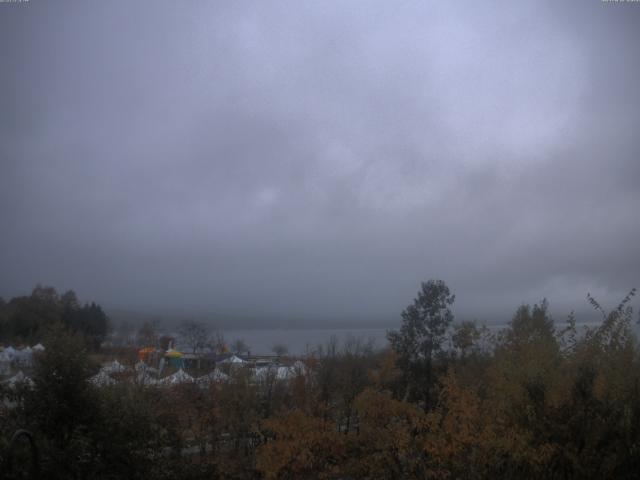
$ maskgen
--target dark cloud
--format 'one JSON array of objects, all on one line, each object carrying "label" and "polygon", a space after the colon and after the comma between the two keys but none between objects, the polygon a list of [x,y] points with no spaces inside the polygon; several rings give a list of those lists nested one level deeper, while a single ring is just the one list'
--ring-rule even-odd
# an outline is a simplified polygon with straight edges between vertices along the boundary
[{"label": "dark cloud", "polygon": [[561,313],[581,306],[587,290],[612,303],[640,280],[640,225],[637,212],[640,205],[640,88],[640,6],[633,3],[571,2],[363,2],[279,3],[209,2],[32,2],[0,5],[0,213],[4,227],[0,240],[0,291],[5,297],[29,290],[37,281],[73,289],[110,307],[159,311],[168,309],[261,319],[382,321],[393,319],[414,294],[421,279],[445,278],[458,295],[460,313],[485,318],[509,314],[519,302],[534,302],[546,295]]}]

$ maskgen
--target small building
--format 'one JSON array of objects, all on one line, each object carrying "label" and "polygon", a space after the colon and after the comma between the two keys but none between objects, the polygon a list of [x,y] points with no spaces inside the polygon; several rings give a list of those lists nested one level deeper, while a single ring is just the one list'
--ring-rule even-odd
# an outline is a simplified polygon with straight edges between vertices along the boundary
[{"label": "small building", "polygon": [[156,349],[152,347],[145,347],[138,350],[138,359],[143,362],[146,362],[149,358],[151,356],[155,354],[156,353]]},{"label": "small building", "polygon": [[247,362],[247,360],[241,356],[237,354],[222,354],[224,355],[219,355],[219,360],[217,360],[217,363],[226,364],[233,364],[238,365],[243,364]]},{"label": "small building", "polygon": [[165,353],[164,357],[169,366],[181,369],[184,368],[184,363],[183,354],[177,350],[170,348]]}]

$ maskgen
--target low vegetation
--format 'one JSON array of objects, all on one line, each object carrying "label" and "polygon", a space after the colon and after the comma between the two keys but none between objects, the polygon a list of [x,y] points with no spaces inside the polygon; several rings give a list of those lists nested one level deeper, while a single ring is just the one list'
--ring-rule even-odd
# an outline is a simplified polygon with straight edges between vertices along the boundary
[{"label": "low vegetation", "polygon": [[[456,324],[450,309],[455,299],[443,281],[424,282],[414,302],[405,309],[399,329],[389,332],[389,348],[379,351],[356,339],[321,346],[302,359],[306,367],[284,382],[271,376],[258,382],[242,368],[235,370],[230,380],[203,388],[191,382],[163,389],[123,383],[97,388],[87,381],[97,371],[89,356],[101,334],[103,317],[96,315],[99,328],[64,315],[64,299],[53,296],[54,313],[44,308],[37,294],[33,306],[25,299],[1,305],[4,338],[41,336],[46,349],[37,359],[31,384],[1,386],[4,400],[0,417],[0,461],[8,465],[8,441],[16,430],[25,429],[34,434],[41,478],[144,479],[150,478],[327,479],[636,478],[640,467],[640,354],[632,329],[631,292],[614,311],[606,312],[591,296],[589,300],[602,315],[601,325],[580,329],[572,315],[563,326],[551,320],[546,302],[518,307],[508,327],[496,334],[472,322]],[[11,467],[4,478],[26,478],[33,473],[27,443],[13,446]],[[32,319],[26,329],[15,316]]]}]

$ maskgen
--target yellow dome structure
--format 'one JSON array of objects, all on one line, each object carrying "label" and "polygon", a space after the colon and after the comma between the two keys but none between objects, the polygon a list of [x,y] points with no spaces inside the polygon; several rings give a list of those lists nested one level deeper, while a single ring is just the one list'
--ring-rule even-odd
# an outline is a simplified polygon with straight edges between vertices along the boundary
[{"label": "yellow dome structure", "polygon": [[171,348],[167,350],[164,356],[166,358],[169,365],[178,368],[184,368],[183,354],[177,350]]}]

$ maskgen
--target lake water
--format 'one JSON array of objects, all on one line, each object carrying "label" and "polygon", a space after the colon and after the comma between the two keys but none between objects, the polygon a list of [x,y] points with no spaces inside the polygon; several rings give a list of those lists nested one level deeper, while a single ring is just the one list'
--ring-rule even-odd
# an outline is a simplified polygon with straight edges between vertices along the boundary
[{"label": "lake water", "polygon": [[[386,334],[388,329],[382,328],[319,329],[302,329],[283,328],[279,329],[224,329],[222,332],[228,344],[232,344],[235,339],[242,339],[248,345],[252,354],[272,354],[272,347],[277,344],[286,346],[290,354],[301,355],[306,353],[319,345],[325,345],[334,335],[341,346],[350,336],[365,341],[372,340],[375,348],[379,349],[384,348],[387,344]],[[486,325],[494,334],[507,325],[506,324]],[[587,325],[592,327],[600,322],[586,322],[577,325],[579,333]],[[564,327],[564,323],[557,323],[555,328],[560,329]]]},{"label": "lake water", "polygon": [[320,344],[326,344],[332,336],[336,337],[340,345],[350,337],[365,340],[372,340],[375,348],[382,348],[387,344],[386,337],[387,328],[339,329],[298,329],[285,328],[281,329],[257,329],[235,330],[222,330],[228,345],[237,339],[242,339],[249,347],[252,354],[271,354],[273,345],[282,345],[286,346],[290,354],[301,355]]}]

